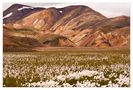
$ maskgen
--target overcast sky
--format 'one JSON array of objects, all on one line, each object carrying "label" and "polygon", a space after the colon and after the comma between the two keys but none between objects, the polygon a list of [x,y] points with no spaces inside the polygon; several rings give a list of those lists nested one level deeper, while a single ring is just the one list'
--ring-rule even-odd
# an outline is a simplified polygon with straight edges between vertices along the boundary
[{"label": "overcast sky", "polygon": [[[106,3],[108,2],[102,3],[97,3],[99,2],[95,3],[90,3],[90,2],[88,3],[21,3],[19,4],[31,5],[29,6],[39,7],[43,7],[47,8],[50,7],[54,7],[58,8],[67,6],[72,5],[84,5],[88,6],[93,9],[99,12],[108,17],[113,17],[117,16],[124,15],[130,16],[130,3],[123,2],[123,3],[118,2],[112,3],[110,2]],[[3,6],[3,10],[5,10],[13,4],[14,3],[4,3]]]}]

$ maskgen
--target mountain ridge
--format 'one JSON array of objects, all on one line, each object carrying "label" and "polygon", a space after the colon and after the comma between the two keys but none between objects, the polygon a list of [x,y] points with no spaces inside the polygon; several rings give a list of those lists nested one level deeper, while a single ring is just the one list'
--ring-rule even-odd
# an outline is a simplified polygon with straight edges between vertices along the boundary
[{"label": "mountain ridge", "polygon": [[[5,52],[6,51],[15,51],[15,46],[18,47],[16,50],[17,51],[27,50],[28,51],[35,49],[33,48],[42,47],[85,47],[100,48],[121,47],[130,47],[130,17],[128,16],[123,16],[125,15],[110,18],[106,17],[97,11],[94,10],[87,6],[79,5],[74,5],[61,8],[50,7],[50,8],[39,7],[35,7],[24,5],[18,4],[14,4],[14,5],[10,7],[6,10],[3,13],[3,21],[4,39],[4,43],[3,43]],[[4,18],[6,15],[6,13],[8,17]],[[10,13],[13,12],[12,16]],[[25,42],[20,42],[20,41],[24,41]]]}]

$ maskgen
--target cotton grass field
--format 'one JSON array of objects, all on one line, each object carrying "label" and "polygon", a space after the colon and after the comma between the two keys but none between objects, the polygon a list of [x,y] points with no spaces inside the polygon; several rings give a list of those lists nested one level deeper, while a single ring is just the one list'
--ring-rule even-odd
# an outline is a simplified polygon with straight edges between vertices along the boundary
[{"label": "cotton grass field", "polygon": [[129,50],[97,50],[93,51],[54,51],[34,52],[4,52],[3,63],[3,86],[6,87],[130,87],[130,54]]}]

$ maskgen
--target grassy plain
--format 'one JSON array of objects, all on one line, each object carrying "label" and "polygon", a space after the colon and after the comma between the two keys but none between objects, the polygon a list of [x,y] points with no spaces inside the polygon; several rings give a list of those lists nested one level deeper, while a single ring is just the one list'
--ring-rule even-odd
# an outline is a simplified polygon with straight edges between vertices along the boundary
[{"label": "grassy plain", "polygon": [[67,51],[68,50],[63,50],[57,49],[59,50],[54,49],[56,50],[52,50],[40,52],[4,52],[3,61],[3,86],[6,87],[129,87],[130,85],[130,53],[129,49],[99,49],[92,50],[94,49],[77,50],[71,49]]}]

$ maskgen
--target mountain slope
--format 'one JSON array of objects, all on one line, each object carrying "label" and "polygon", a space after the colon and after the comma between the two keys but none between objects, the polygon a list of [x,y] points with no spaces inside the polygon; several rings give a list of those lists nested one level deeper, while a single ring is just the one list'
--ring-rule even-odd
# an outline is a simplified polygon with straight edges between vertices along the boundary
[{"label": "mountain slope", "polygon": [[45,8],[38,8],[40,7],[35,8],[30,6],[18,4],[13,4],[13,5],[3,12],[3,23],[5,24],[9,23],[13,23],[16,22],[16,21],[21,19],[33,13],[43,10]]},{"label": "mountain slope", "polygon": [[108,18],[96,11],[92,9],[87,6],[80,5],[64,7],[62,8],[55,8],[53,7],[49,8],[37,7],[33,7],[25,5],[17,4],[13,5],[3,12],[3,19],[4,39],[4,50],[7,51],[15,51],[11,48],[13,47],[17,47],[16,50],[17,51],[21,51],[25,50],[29,51],[37,47],[91,47],[95,48],[122,47],[130,47],[130,17],[126,16],[119,16],[111,18]]}]

